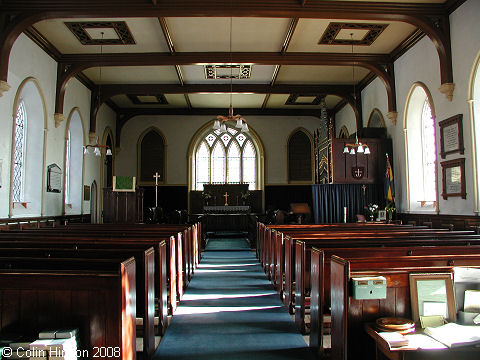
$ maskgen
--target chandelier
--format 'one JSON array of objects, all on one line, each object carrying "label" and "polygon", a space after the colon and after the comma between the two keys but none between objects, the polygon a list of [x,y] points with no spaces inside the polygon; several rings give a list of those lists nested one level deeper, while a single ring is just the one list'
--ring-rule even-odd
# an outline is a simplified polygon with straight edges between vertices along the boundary
[{"label": "chandelier", "polygon": [[213,130],[219,130],[222,132],[227,132],[226,122],[231,121],[237,122],[236,123],[235,127],[239,129],[244,132],[248,132],[249,130],[248,125],[243,117],[239,114],[235,115],[234,114],[232,102],[233,86],[233,65],[232,42],[232,17],[230,17],[230,43],[229,47],[230,55],[230,99],[229,114],[226,116],[221,115],[217,115],[215,122],[214,120]]},{"label": "chandelier", "polygon": [[[99,144],[99,139],[97,135],[96,139],[95,144],[88,144],[84,146],[83,147],[83,154],[86,155],[93,152],[96,156],[101,156],[101,149],[106,149],[105,154],[105,155],[110,156],[112,155],[112,151],[107,145],[103,145]],[[98,100],[100,97],[100,93],[102,78],[102,66],[100,63],[99,72],[99,85],[98,94],[97,92]],[[103,43],[104,33],[102,30],[101,34],[102,38],[100,45],[100,55],[103,55]]]},{"label": "chandelier", "polygon": [[94,152],[92,153],[97,156],[101,156],[101,149],[105,149],[105,155],[110,156],[112,155],[112,152],[109,146],[99,144],[99,140],[97,136],[95,144],[89,144],[83,147],[84,151],[83,150],[84,155]]},{"label": "chandelier", "polygon": [[[358,141],[358,130],[357,121],[355,121],[356,126],[355,139],[355,143],[347,143],[344,148],[343,153],[348,154],[354,155],[357,153],[362,153],[366,155],[370,155],[370,149],[367,144],[363,144]],[[354,44],[353,39],[353,33],[350,33],[351,40],[352,56],[353,65],[352,66],[353,93],[354,101],[354,105],[356,108],[356,101],[357,101],[356,97],[355,74],[355,62],[353,58],[354,51],[353,48]]]}]

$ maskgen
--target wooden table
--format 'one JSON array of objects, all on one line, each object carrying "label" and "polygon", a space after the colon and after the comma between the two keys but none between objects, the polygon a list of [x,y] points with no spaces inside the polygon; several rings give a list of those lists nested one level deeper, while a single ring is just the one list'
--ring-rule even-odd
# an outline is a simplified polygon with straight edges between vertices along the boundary
[{"label": "wooden table", "polygon": [[366,324],[365,329],[368,335],[375,341],[376,351],[376,359],[404,360],[411,359],[460,360],[480,359],[480,347],[476,346],[463,347],[452,349],[439,342],[425,334],[420,330],[412,334],[406,335],[409,340],[409,345],[401,347],[391,348],[388,343],[379,335],[375,328],[375,324]]}]

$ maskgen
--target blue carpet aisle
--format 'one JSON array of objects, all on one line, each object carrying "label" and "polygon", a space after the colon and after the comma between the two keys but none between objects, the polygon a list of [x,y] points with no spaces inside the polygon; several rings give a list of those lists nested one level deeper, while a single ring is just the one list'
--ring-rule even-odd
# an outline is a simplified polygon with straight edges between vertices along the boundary
[{"label": "blue carpet aisle", "polygon": [[246,359],[250,360],[277,359],[314,359],[301,335],[296,330],[294,323],[267,279],[260,265],[244,239],[211,239],[208,244],[199,266],[155,354],[155,359],[193,359],[197,360],[226,359]]}]

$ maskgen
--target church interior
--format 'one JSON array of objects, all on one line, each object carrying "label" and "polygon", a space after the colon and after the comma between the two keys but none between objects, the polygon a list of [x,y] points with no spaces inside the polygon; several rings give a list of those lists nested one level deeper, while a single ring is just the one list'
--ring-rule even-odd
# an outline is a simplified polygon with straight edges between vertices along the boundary
[{"label": "church interior", "polygon": [[[6,340],[23,332],[46,335],[45,328],[73,329],[57,333],[79,338],[74,358],[149,359],[355,359],[360,351],[366,358],[478,358],[479,347],[447,345],[428,352],[405,333],[425,334],[432,316],[463,326],[480,324],[480,301],[478,296],[480,257],[480,87],[480,2],[476,0],[202,0],[83,0],[1,0],[0,5],[0,197],[0,347],[19,351]],[[421,302],[421,275],[428,273],[443,284],[444,301],[433,295]],[[394,329],[396,320],[404,342],[385,338],[382,331]],[[34,359],[51,359],[51,345],[38,345],[43,354]]]}]

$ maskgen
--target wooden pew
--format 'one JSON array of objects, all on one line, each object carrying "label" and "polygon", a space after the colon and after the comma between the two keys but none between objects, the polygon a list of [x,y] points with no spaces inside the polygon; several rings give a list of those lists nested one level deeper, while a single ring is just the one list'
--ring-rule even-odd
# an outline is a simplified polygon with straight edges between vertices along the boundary
[{"label": "wooden pew", "polygon": [[[34,248],[35,243],[27,244],[22,247],[2,247],[0,242],[0,257],[9,258],[19,257],[52,259],[63,258],[70,258],[75,260],[83,258],[90,259],[107,259],[134,256],[136,265],[136,303],[137,307],[136,314],[143,319],[143,351],[149,359],[155,350],[155,333],[154,328],[155,306],[155,278],[154,274],[155,264],[155,253],[153,247],[139,246],[137,248],[125,249],[99,249],[94,247],[78,249],[73,249],[69,246],[61,243],[57,244],[50,244],[49,249],[41,248]],[[161,301],[159,309],[159,313],[165,316],[166,305]],[[166,326],[166,319],[162,318],[162,334],[164,330],[163,326]],[[165,243],[159,245],[165,249]],[[165,288],[164,284],[159,286]],[[164,259],[160,260],[165,263]]]},{"label": "wooden pew", "polygon": [[114,359],[129,360],[136,358],[135,340],[135,261],[133,257],[121,261],[110,259],[91,261],[87,259],[57,259],[11,258],[3,258],[0,262],[3,266],[0,270],[0,290],[3,300],[0,304],[1,331],[26,330],[34,334],[41,330],[52,328],[78,327],[80,331],[80,339],[86,358],[93,359],[98,355],[98,348],[111,349],[108,358]]},{"label": "wooden pew", "polygon": [[[375,321],[378,317],[389,316],[411,318],[409,284],[408,278],[409,274],[419,272],[447,272],[452,271],[453,266],[480,267],[480,255],[436,255],[432,256],[398,257],[385,258],[380,261],[371,258],[345,259],[332,256],[331,268],[332,340],[331,359],[336,360],[356,359],[360,353],[363,358],[372,358],[372,342],[368,338],[364,328],[365,323]],[[387,279],[387,298],[378,300],[356,300],[352,298],[349,287],[350,279],[354,276],[362,276],[367,275],[384,275]]]}]

